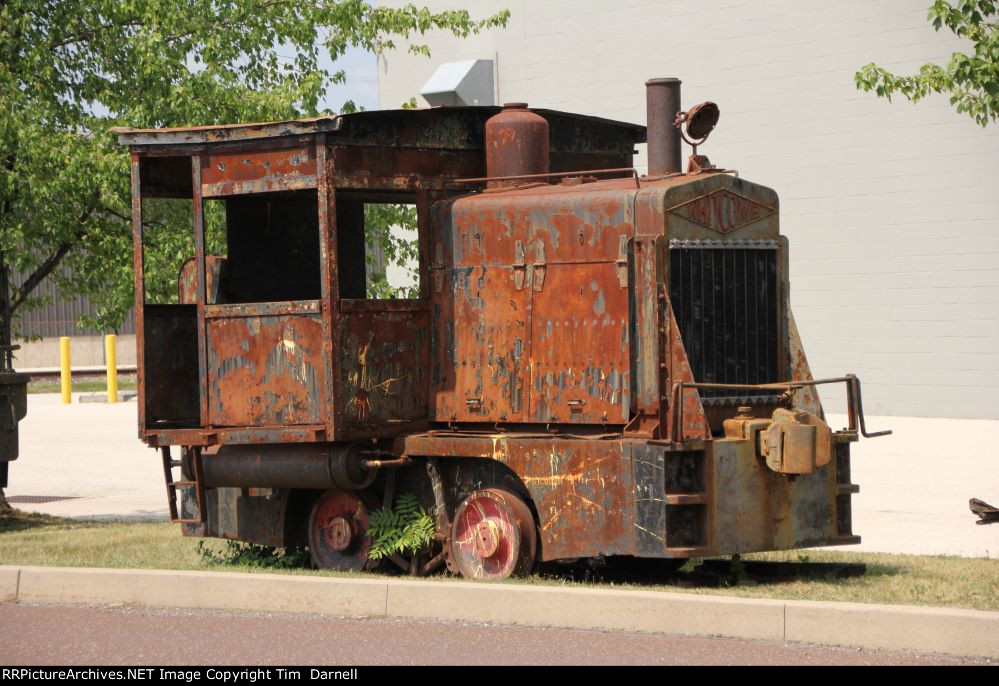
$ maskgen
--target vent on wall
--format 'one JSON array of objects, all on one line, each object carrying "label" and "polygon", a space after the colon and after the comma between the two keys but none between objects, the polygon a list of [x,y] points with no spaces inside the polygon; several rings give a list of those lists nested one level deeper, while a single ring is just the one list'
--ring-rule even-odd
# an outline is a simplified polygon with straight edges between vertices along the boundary
[{"label": "vent on wall", "polygon": [[431,106],[490,106],[495,104],[493,72],[493,60],[479,59],[441,64],[421,89],[420,94]]}]

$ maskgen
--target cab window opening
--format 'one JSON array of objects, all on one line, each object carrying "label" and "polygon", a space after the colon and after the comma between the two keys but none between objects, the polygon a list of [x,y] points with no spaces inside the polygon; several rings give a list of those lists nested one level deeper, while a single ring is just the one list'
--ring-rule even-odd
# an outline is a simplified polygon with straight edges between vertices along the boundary
[{"label": "cab window opening", "polygon": [[378,194],[338,192],[336,198],[336,212],[338,263],[338,280],[341,299],[383,300],[388,299],[419,299],[417,216],[415,196],[400,194]]}]

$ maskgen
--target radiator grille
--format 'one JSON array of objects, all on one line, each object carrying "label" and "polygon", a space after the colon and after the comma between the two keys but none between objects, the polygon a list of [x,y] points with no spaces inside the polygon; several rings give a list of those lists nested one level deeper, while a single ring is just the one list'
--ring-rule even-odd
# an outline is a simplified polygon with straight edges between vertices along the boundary
[{"label": "radiator grille", "polygon": [[[675,241],[670,242],[670,296],[673,309],[695,381],[710,383],[758,384],[781,381],[778,363],[778,336],[779,304],[777,243],[773,241]],[[748,394],[738,391],[703,389],[700,394],[705,402],[736,402],[775,395],[771,393]]]}]

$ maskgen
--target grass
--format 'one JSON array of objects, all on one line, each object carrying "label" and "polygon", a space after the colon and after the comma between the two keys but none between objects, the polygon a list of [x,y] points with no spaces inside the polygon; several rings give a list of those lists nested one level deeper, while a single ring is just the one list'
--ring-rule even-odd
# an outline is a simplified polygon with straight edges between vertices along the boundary
[{"label": "grass", "polygon": [[[106,377],[94,378],[80,378],[72,380],[71,387],[73,392],[107,392]],[[61,384],[58,377],[35,380],[30,382],[27,387],[28,394],[49,393],[58,393],[61,389]],[[138,386],[134,375],[119,376],[118,383],[118,391],[133,390]]]},{"label": "grass", "polygon": [[[848,578],[791,578],[778,581],[761,581],[755,585],[703,586],[691,581],[697,575],[684,575],[670,583],[644,581],[636,576],[612,581],[599,573],[559,571],[509,582],[564,586],[656,590],[764,598],[942,606],[999,611],[999,560],[987,559],[810,550],[746,555],[745,560],[784,561],[798,563],[825,562],[868,565],[865,575]],[[201,547],[208,552],[199,552],[201,539],[182,537],[176,525],[158,522],[110,522],[71,520],[17,512],[0,517],[0,564],[93,567],[244,571],[350,577],[369,575],[283,566],[298,563],[302,556],[274,557],[268,553],[234,556],[229,543],[208,538]],[[685,570],[694,569],[696,561],[687,563]]]}]

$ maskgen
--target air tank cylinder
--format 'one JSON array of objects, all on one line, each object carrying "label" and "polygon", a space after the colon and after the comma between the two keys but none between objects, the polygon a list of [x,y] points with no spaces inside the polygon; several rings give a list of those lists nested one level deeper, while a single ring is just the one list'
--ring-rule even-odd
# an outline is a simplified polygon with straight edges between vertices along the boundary
[{"label": "air tank cylinder", "polygon": [[[527,103],[505,103],[501,112],[488,119],[485,125],[486,175],[491,178],[549,173],[549,128],[547,120],[527,109]],[[516,185],[524,180],[489,180],[486,187],[491,188]]]}]

